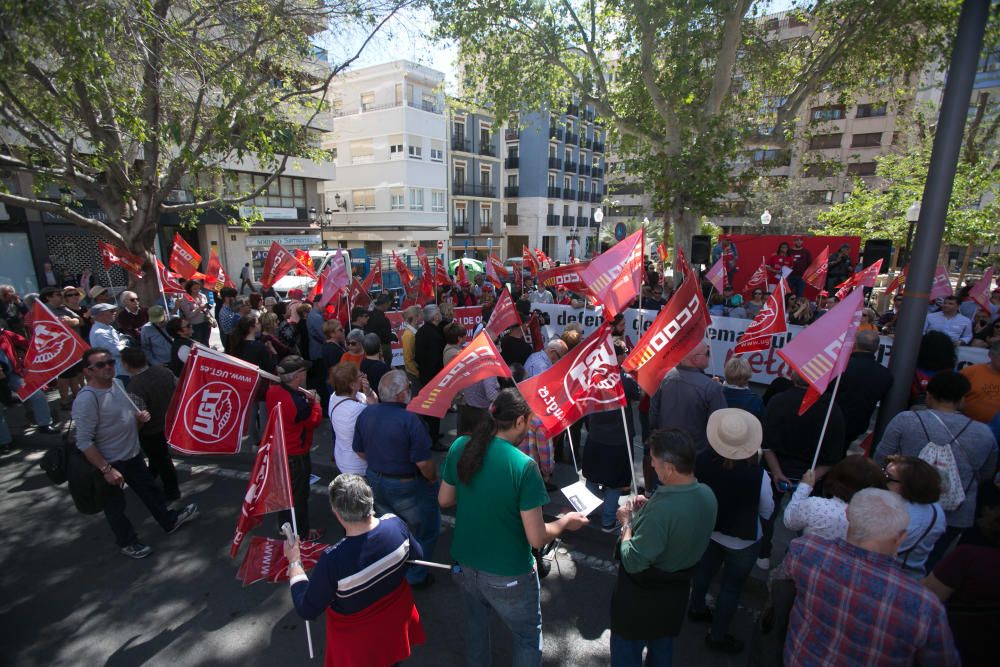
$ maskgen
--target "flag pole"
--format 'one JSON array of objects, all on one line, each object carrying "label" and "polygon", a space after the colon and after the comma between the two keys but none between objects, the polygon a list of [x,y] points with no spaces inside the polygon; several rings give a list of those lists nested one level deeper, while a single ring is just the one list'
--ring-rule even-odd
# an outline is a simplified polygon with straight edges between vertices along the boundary
[{"label": "flag pole", "polygon": [[633,449],[633,444],[629,436],[629,432],[627,418],[625,411],[625,406],[620,406],[620,410],[622,418],[625,435],[625,440],[627,447],[627,452],[629,463],[630,474],[632,481],[632,495],[638,495],[638,486],[635,474]]},{"label": "flag pole", "polygon": [[572,424],[566,428],[565,433],[566,437],[569,442],[569,445],[574,471],[578,478],[578,480],[582,479],[581,471],[577,464],[577,460],[576,460],[571,431]]},{"label": "flag pole", "polygon": [[815,470],[827,428],[838,391],[843,372],[836,379],[828,408],[824,420],[819,438],[819,441],[809,470]]},{"label": "flag pole", "polygon": [[[163,300],[165,312],[169,314],[170,310],[167,300],[165,291],[161,281],[159,266],[157,262],[159,258],[154,257],[152,264],[152,268],[155,273],[158,287]],[[165,266],[163,270],[167,270]]]},{"label": "flag pole", "polygon": [[[310,659],[314,659],[314,653],[310,623],[306,619],[305,624],[309,654]],[[294,504],[290,507],[291,517],[291,521],[294,534],[298,537],[297,519]]]}]

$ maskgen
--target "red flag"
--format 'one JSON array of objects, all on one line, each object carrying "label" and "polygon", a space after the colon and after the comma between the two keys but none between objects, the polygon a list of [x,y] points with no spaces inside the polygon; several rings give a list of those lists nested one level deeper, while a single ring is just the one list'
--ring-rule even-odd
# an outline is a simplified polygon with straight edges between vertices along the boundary
[{"label": "red flag", "polygon": [[953,290],[947,270],[943,266],[938,266],[935,273],[932,284],[930,294],[930,300],[953,295]]},{"label": "red flag", "polygon": [[785,313],[785,292],[786,282],[783,278],[778,288],[773,291],[759,311],[757,315],[742,335],[734,349],[734,354],[741,354],[750,352],[766,350],[771,347],[774,335],[787,333],[787,325]]},{"label": "red flag", "polygon": [[191,349],[181,381],[170,404],[165,421],[167,441],[176,450],[190,454],[235,454],[239,452],[243,428],[254,400],[260,378],[256,367],[219,352],[210,352],[196,346]]},{"label": "red flag", "polygon": [[596,330],[543,373],[520,382],[517,387],[538,418],[547,437],[552,437],[570,426],[585,415],[624,406],[626,402],[621,381],[621,374],[612,343],[610,322],[606,321]]},{"label": "red flag", "polygon": [[416,249],[417,258],[423,274],[431,274],[431,269],[429,260],[424,248],[421,246]]},{"label": "red flag", "polygon": [[164,293],[173,294],[187,294],[183,287],[166,268],[160,260],[156,257],[156,262],[158,274],[159,286]]},{"label": "red flag", "polygon": [[767,280],[768,271],[766,264],[762,263],[747,282],[744,288],[745,292],[749,293],[758,288],[762,289],[766,294],[768,285]]},{"label": "red flag", "polygon": [[269,289],[279,280],[299,265],[293,254],[276,242],[272,242],[267,255],[261,281],[262,288],[265,290]]},{"label": "red flag", "polygon": [[879,260],[862,271],[854,274],[840,285],[836,297],[841,301],[852,290],[856,287],[872,287],[874,284],[882,264],[882,259]]},{"label": "red flag", "polygon": [[210,250],[210,256],[208,266],[206,273],[206,288],[217,293],[224,287],[236,287],[224,270],[214,247]]},{"label": "red flag", "polygon": [[425,384],[418,395],[412,399],[407,408],[410,412],[443,418],[457,393],[481,380],[491,377],[511,377],[511,371],[500,355],[486,331],[482,331],[446,365],[429,383]]},{"label": "red flag", "polygon": [[661,241],[657,248],[657,253],[662,265],[665,264],[669,261],[669,253],[665,245]]},{"label": "red flag", "polygon": [[520,325],[521,321],[509,291],[505,289],[500,293],[490,317],[484,328],[489,332],[492,338],[497,338],[506,330],[510,327]]},{"label": "red flag", "polygon": [[448,274],[440,258],[435,258],[435,274],[436,284],[439,286],[444,286],[453,285],[454,283]]},{"label": "red flag", "polygon": [[804,281],[813,287],[819,290],[824,289],[829,259],[829,247],[827,246],[820,252],[803,274]]},{"label": "red flag", "polygon": [[15,392],[22,402],[27,400],[30,396],[80,361],[82,353],[91,347],[71,328],[65,324],[37,299],[33,305],[31,323],[32,334],[23,363],[22,377],[25,383]]},{"label": "red flag", "polygon": [[331,298],[349,285],[351,280],[347,267],[342,249],[338,249],[337,254],[331,258],[322,274],[322,298],[319,305],[320,309],[324,308]]},{"label": "red flag", "polygon": [[234,559],[246,534],[262,521],[261,516],[273,512],[292,508],[293,504],[280,406],[275,406],[269,417],[265,431],[258,450],[246,493],[242,505],[236,531],[232,542],[230,554]]},{"label": "red flag", "polygon": [[889,294],[892,293],[901,288],[904,283],[908,269],[908,264],[897,274],[887,288],[885,293]]},{"label": "red flag", "polygon": [[407,288],[412,284],[414,277],[411,271],[401,259],[396,255],[395,251],[392,251],[392,256],[395,268],[399,275],[403,286]]},{"label": "red flag", "polygon": [[539,264],[537,259],[527,246],[522,245],[522,266],[529,271],[532,276],[537,275],[539,268]]},{"label": "red flag", "polygon": [[634,372],[637,381],[647,394],[654,395],[664,376],[704,339],[706,329],[710,321],[698,282],[689,268],[685,280],[657,316],[622,365],[623,370]]},{"label": "red flag", "polygon": [[[250,539],[250,545],[237,574],[237,579],[242,581],[244,587],[262,580],[272,583],[279,583],[289,580],[287,558],[283,555],[284,539],[255,536]],[[307,541],[300,543],[300,558],[303,568],[308,571],[314,567],[329,545],[318,542]]]},{"label": "red flag", "polygon": [[308,251],[303,249],[294,249],[293,252],[299,269],[302,271],[303,275],[307,275],[315,279],[319,279],[313,267],[313,263]]},{"label": "red flag", "polygon": [[176,231],[173,243],[172,251],[168,262],[171,268],[186,279],[191,279],[193,275],[198,269],[201,261],[201,257]]},{"label": "red flag", "polygon": [[142,278],[143,274],[142,268],[145,262],[145,258],[131,253],[104,241],[98,240],[97,243],[103,266],[107,271],[113,265],[119,266],[133,274],[138,278]]},{"label": "red flag", "polygon": [[417,248],[416,252],[419,264],[421,268],[420,296],[423,301],[433,301],[435,297],[435,287],[434,283],[435,277],[432,272],[429,260],[425,250],[422,246]]},{"label": "red flag", "polygon": [[776,353],[810,384],[799,410],[800,416],[825,392],[830,382],[844,370],[852,351],[863,308],[863,290],[854,290],[847,297],[819,319],[796,336]]},{"label": "red flag", "polygon": [[678,273],[685,278],[692,273],[690,265],[686,257],[686,255],[683,249],[678,247],[677,252],[677,266],[676,273]]},{"label": "red flag", "polygon": [[361,282],[354,276],[349,292],[348,297],[349,301],[353,307],[358,307],[367,308],[371,303],[371,299],[368,293],[364,288]]},{"label": "red flag", "polygon": [[982,310],[991,315],[991,310],[989,306],[994,272],[994,268],[991,264],[986,270],[980,280],[976,282],[969,293],[969,297],[979,305]]},{"label": "red flag", "polygon": [[455,281],[459,286],[463,287],[471,285],[465,269],[463,261],[460,259],[455,269]]},{"label": "red flag", "polygon": [[585,294],[589,293],[588,285],[581,277],[581,272],[590,265],[591,260],[583,261],[551,268],[541,271],[538,276],[538,282],[543,286],[557,288],[561,286],[568,290]]},{"label": "red flag", "polygon": [[371,292],[375,284],[378,284],[381,289],[382,283],[380,260],[377,259],[371,264],[369,272],[362,283],[363,289],[367,292]]},{"label": "red flag", "polygon": [[551,260],[541,249],[535,248],[534,251],[535,256],[538,261],[538,267],[540,271],[544,267],[549,265],[551,262]]},{"label": "red flag", "polygon": [[590,293],[604,306],[605,317],[610,320],[625,309],[640,293],[643,271],[643,228],[640,229],[624,239],[606,252],[592,260],[588,266],[579,271],[580,278],[589,286]]},{"label": "red flag", "polygon": [[726,283],[726,271],[724,259],[722,257],[706,272],[705,276],[713,286],[717,292],[722,292]]},{"label": "red flag", "polygon": [[489,254],[485,263],[485,271],[487,279],[494,284],[497,289],[503,289],[504,282],[509,278],[509,274],[500,259],[493,254]]}]

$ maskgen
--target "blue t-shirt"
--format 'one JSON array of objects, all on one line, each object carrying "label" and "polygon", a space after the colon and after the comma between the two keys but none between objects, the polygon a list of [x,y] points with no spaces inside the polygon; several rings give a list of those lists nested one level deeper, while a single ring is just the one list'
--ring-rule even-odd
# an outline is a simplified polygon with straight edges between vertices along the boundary
[{"label": "blue t-shirt", "polygon": [[416,463],[431,459],[431,444],[428,430],[417,415],[407,411],[402,403],[378,403],[366,407],[359,415],[356,423],[352,448],[356,452],[364,454],[370,470],[388,475],[419,475]]},{"label": "blue t-shirt", "polygon": [[302,580],[291,586],[293,602],[299,614],[305,619],[315,619],[328,608],[340,614],[352,614],[363,610],[393,592],[404,580],[407,560],[424,558],[421,547],[411,536],[404,522],[393,514],[387,514],[380,518],[378,525],[366,534],[345,537],[325,550],[308,581]]}]

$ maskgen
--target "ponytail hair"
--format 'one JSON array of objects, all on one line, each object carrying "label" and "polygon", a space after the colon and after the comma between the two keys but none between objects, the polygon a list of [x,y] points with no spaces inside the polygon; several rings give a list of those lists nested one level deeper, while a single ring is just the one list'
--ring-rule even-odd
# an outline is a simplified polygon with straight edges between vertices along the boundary
[{"label": "ponytail hair", "polygon": [[465,446],[457,464],[457,471],[460,482],[468,485],[482,466],[488,447],[498,431],[511,428],[519,417],[527,417],[531,415],[531,409],[515,387],[501,390],[488,409],[486,418],[478,423]]}]

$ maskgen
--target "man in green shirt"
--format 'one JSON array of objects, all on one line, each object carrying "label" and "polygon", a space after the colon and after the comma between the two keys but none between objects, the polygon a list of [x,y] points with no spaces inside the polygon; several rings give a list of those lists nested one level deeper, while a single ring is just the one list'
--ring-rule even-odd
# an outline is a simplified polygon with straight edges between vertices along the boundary
[{"label": "man in green shirt", "polygon": [[[611,667],[665,667],[672,663],[672,638],[679,633],[688,601],[692,572],[707,548],[715,523],[718,502],[710,488],[696,480],[694,472],[697,449],[690,436],[678,429],[661,429],[650,436],[651,463],[661,485],[649,500],[640,497],[618,510],[618,520],[624,525],[619,553],[620,569],[611,603]],[[647,660],[642,660],[643,648],[647,648]]]},{"label": "man in green shirt", "polygon": [[513,663],[516,667],[541,664],[542,643],[539,583],[531,547],[540,548],[555,539],[565,530],[576,530],[588,521],[579,512],[572,512],[553,522],[545,523],[541,508],[549,499],[535,460],[519,450],[516,445],[526,434],[533,412],[516,389],[506,389],[500,392],[471,436],[458,438],[448,452],[438,499],[442,509],[457,505],[451,552],[458,564],[457,582],[462,592],[467,630],[466,663],[477,667],[491,664],[490,629],[490,609],[494,610],[510,629],[513,636]]}]

